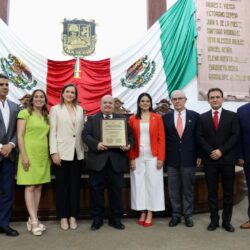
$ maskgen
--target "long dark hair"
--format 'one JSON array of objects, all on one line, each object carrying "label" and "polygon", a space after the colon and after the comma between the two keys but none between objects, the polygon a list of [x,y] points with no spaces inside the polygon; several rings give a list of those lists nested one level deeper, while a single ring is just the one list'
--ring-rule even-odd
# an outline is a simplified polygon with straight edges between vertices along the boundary
[{"label": "long dark hair", "polygon": [[31,115],[34,110],[33,102],[34,96],[37,93],[35,92],[39,92],[43,93],[43,94],[45,98],[45,103],[42,108],[42,115],[47,124],[49,124],[48,113],[49,113],[48,111],[47,102],[48,104],[48,99],[45,92],[41,89],[37,89],[35,90],[34,90],[30,97],[29,102],[27,109],[30,115]]},{"label": "long dark hair", "polygon": [[60,103],[61,107],[64,103],[64,101],[63,94],[68,87],[73,87],[75,90],[75,97],[73,101],[74,106],[76,107],[78,104],[78,92],[77,88],[74,84],[70,83],[69,83],[65,85],[64,86],[61,91],[61,98]]},{"label": "long dark hair", "polygon": [[137,108],[136,117],[137,119],[141,119],[141,109],[139,105],[141,100],[144,96],[148,97],[150,101],[150,106],[149,111],[152,112],[153,110],[152,105],[153,107],[152,102],[152,97],[147,93],[141,93],[138,98],[137,101]]}]

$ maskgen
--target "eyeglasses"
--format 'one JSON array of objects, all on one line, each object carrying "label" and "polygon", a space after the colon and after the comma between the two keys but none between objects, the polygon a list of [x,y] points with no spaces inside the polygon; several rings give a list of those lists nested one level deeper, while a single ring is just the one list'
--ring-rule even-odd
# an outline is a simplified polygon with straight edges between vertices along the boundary
[{"label": "eyeglasses", "polygon": [[175,101],[180,101],[186,99],[185,97],[180,97],[178,98],[173,98],[170,100]]},{"label": "eyeglasses", "polygon": [[4,86],[8,87],[10,85],[7,83],[0,83],[0,86]]}]

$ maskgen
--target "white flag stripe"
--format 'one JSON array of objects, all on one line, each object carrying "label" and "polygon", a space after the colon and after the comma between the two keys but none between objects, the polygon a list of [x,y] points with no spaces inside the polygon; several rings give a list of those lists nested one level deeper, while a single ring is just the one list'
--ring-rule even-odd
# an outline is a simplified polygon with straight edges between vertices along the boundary
[{"label": "white flag stripe", "polygon": [[[27,47],[11,30],[0,18],[0,58],[7,58],[9,54],[15,55],[16,57],[20,58],[23,63],[29,68],[32,73],[33,79],[38,82],[36,88],[42,89],[46,92],[47,78],[47,59],[38,54]],[[15,85],[11,83],[10,85],[10,89],[8,97],[15,102],[18,102],[18,99],[28,92],[28,90],[24,90],[20,88],[15,87]]]},{"label": "white flag stripe", "polygon": [[[127,49],[122,55],[111,58],[111,68],[112,88],[112,92],[113,96],[119,98],[125,102],[125,107],[135,113],[137,104],[136,102],[138,97],[142,92],[146,92],[150,94],[153,99],[153,104],[168,96],[167,86],[165,73],[163,69],[163,60],[161,52],[161,44],[160,39],[161,29],[157,21],[151,28],[143,39],[142,39],[136,44],[134,44]],[[125,77],[127,69],[134,63],[147,54],[149,60],[152,60],[156,62],[156,69],[151,80],[147,84],[140,88],[130,89],[126,87],[121,86],[121,78]]]}]

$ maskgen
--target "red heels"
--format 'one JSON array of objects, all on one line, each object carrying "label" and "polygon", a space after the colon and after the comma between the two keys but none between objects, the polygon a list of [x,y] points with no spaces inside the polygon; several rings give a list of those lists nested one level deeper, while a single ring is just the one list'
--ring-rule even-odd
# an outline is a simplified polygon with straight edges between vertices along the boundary
[{"label": "red heels", "polygon": [[153,225],[153,221],[149,222],[144,222],[143,226],[145,227],[149,227]]},{"label": "red heels", "polygon": [[137,224],[144,226],[144,220],[139,220],[138,219]]},{"label": "red heels", "polygon": [[153,225],[153,221],[149,222],[145,222],[145,221],[138,220],[137,223],[138,224],[145,227],[149,227]]}]

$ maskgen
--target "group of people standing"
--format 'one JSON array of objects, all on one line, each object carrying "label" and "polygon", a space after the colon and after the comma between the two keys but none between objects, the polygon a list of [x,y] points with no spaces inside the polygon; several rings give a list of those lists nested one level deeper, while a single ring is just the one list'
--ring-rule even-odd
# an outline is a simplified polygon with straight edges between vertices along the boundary
[{"label": "group of people standing", "polygon": [[[86,163],[86,167],[89,172],[90,198],[90,211],[93,221],[90,230],[97,231],[104,225],[105,210],[104,205],[104,189],[108,190],[110,211],[107,224],[117,229],[124,230],[125,226],[121,221],[123,210],[122,198],[123,174],[130,166],[131,188],[131,209],[141,212],[137,224],[148,228],[153,225],[153,212],[165,210],[165,204],[163,176],[163,165],[168,171],[168,189],[172,210],[172,217],[169,223],[170,227],[177,226],[180,222],[183,214],[186,227],[193,227],[193,198],[196,168],[203,162],[208,189],[208,196],[211,221],[206,229],[213,232],[219,225],[219,219],[217,193],[219,178],[221,176],[223,191],[223,203],[222,226],[226,231],[233,232],[234,228],[231,223],[233,203],[233,189],[235,164],[240,157],[240,165],[244,166],[249,186],[249,164],[247,156],[250,126],[244,122],[250,111],[250,106],[246,112],[244,106],[239,109],[239,116],[235,113],[222,108],[223,98],[223,93],[218,87],[208,90],[208,101],[212,109],[201,115],[185,108],[187,99],[183,91],[177,90],[172,93],[171,98],[174,109],[161,116],[153,111],[152,97],[147,93],[140,94],[137,100],[137,109],[136,114],[130,116],[128,120],[122,115],[114,112],[114,97],[107,95],[101,98],[100,112],[88,118],[86,124],[83,109],[78,105],[77,90],[75,84],[66,84],[61,91],[61,101],[48,112],[46,95],[43,90],[37,89],[31,95],[27,109],[19,110],[18,105],[7,99],[8,89],[8,78],[0,74],[0,209],[0,233],[4,233],[9,236],[17,236],[18,232],[9,226],[12,205],[14,196],[15,156],[17,146],[19,150],[17,177],[17,184],[25,186],[25,201],[29,216],[27,223],[27,228],[34,235],[42,235],[47,227],[38,220],[38,210],[42,188],[42,184],[50,182],[50,158],[55,166],[56,202],[56,209],[62,230],[76,229],[80,203],[81,168],[84,155],[84,142],[88,149]],[[127,127],[126,134],[128,143],[115,148],[106,146],[102,141],[101,124],[102,119],[125,119]],[[242,228],[250,228],[250,221],[242,225]]]},{"label": "group of people standing", "polygon": [[[56,188],[56,207],[57,215],[60,220],[60,225],[63,230],[70,228],[77,229],[77,223],[76,219],[79,213],[81,161],[84,156],[83,143],[81,138],[84,122],[83,110],[78,104],[76,85],[68,84],[64,86],[61,92],[61,102],[51,108],[50,115],[47,106],[48,101],[44,91],[38,88],[31,94],[27,108],[21,109],[14,103],[7,99],[9,87],[8,79],[5,75],[0,75],[0,120],[1,124],[0,135],[0,208],[0,233],[4,233],[9,236],[17,236],[18,232],[9,226],[12,205],[14,200],[15,174],[17,185],[24,185],[24,194],[25,202],[29,216],[26,224],[28,231],[31,231],[33,235],[41,235],[46,230],[46,226],[38,220],[38,211],[42,189],[42,184],[51,182],[50,158],[55,166]],[[15,164],[16,160],[17,147],[19,151],[17,173]]]}]

